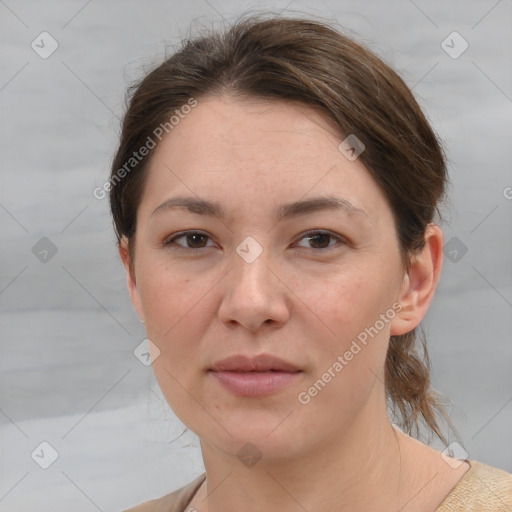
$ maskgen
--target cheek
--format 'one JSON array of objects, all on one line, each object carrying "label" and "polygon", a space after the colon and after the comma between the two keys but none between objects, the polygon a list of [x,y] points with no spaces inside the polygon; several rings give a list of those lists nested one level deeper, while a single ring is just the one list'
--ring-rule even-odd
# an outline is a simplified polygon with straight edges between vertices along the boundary
[{"label": "cheek", "polygon": [[380,316],[390,308],[394,299],[393,286],[381,277],[386,273],[380,272],[376,265],[369,265],[364,268],[353,267],[343,272],[330,273],[329,277],[315,280],[308,277],[301,283],[297,283],[300,296],[304,303],[314,314],[322,328],[322,332],[335,342],[341,340],[348,342],[366,328],[372,326]]},{"label": "cheek", "polygon": [[190,278],[170,271],[163,266],[153,265],[147,265],[140,275],[138,287],[144,312],[147,337],[157,346],[160,352],[158,357],[153,364],[156,374],[158,368],[162,377],[166,372],[179,378],[178,373],[185,367],[186,360],[190,363],[191,353],[194,349],[194,345],[191,318],[196,318],[200,309],[200,297],[197,287],[191,286]]},{"label": "cheek", "polygon": [[208,322],[208,317],[204,310],[208,283],[201,279],[201,287],[193,277],[174,272],[167,268],[155,265],[141,277],[141,285],[140,292],[146,320],[147,337],[159,348],[159,355],[153,362],[152,367],[160,388],[167,402],[177,416],[189,426],[204,421],[204,412],[191,397],[201,396],[198,384],[202,378],[198,357],[200,334],[206,327],[202,322]]},{"label": "cheek", "polygon": [[324,324],[329,326],[329,331],[322,329],[329,334],[324,336],[312,331],[312,339],[316,345],[312,349],[310,354],[314,362],[310,377],[300,391],[306,394],[301,396],[306,400],[310,397],[310,402],[304,406],[303,412],[309,417],[324,416],[324,422],[330,425],[340,425],[357,414],[365,405],[376,388],[382,387],[384,382],[384,368],[388,345],[391,314],[382,321],[380,316],[391,310],[392,302],[392,295],[379,289],[369,276],[364,276],[343,281],[343,286],[334,286],[325,289],[316,306]]},{"label": "cheek", "polygon": [[[377,266],[366,266],[365,269],[353,267],[351,271],[333,276],[321,284],[308,283],[307,303],[316,314],[314,323],[322,329],[315,330],[311,324],[310,335],[316,346],[312,348],[311,355],[314,360],[314,371],[313,380],[329,381],[329,387],[334,395],[329,398],[329,393],[325,393],[324,399],[333,399],[336,393],[340,393],[347,404],[357,402],[369,389],[377,378],[382,378],[388,344],[391,321],[395,314],[393,307],[394,300],[393,285],[382,276],[391,275],[380,271]],[[330,380],[329,371],[337,377]]]},{"label": "cheek", "polygon": [[172,337],[175,330],[187,324],[187,315],[196,316],[200,308],[200,303],[204,294],[203,288],[209,284],[202,280],[198,283],[193,276],[172,269],[158,261],[147,261],[141,269],[138,286],[147,326],[151,331],[156,340],[164,341],[168,337]]}]

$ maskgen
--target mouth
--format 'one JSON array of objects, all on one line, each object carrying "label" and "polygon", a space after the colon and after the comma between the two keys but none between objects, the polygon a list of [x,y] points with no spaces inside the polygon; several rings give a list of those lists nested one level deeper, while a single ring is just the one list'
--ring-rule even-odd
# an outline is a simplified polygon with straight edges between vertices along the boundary
[{"label": "mouth", "polygon": [[263,354],[253,357],[238,354],[221,360],[215,363],[209,370],[213,371],[244,372],[266,372],[270,371],[283,372],[296,372],[301,371],[297,366],[285,360],[269,354]]},{"label": "mouth", "polygon": [[261,397],[270,395],[292,384],[304,372],[295,365],[285,360],[267,354],[263,354],[252,358],[247,356],[237,355],[222,360],[214,364],[208,371],[224,389],[238,396],[253,397]]}]

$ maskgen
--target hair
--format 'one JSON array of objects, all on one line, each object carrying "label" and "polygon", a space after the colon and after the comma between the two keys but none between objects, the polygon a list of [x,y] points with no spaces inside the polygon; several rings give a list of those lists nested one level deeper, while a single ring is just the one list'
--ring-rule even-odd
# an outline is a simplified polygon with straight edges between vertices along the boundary
[{"label": "hair", "polygon": [[[145,157],[120,179],[120,171],[137,151],[154,137],[156,127],[165,125],[170,115],[194,99],[199,102],[202,97],[227,94],[237,97],[299,102],[320,109],[343,135],[354,134],[365,146],[359,157],[385,195],[392,210],[403,264],[408,269],[413,255],[424,247],[426,226],[432,222],[445,193],[447,181],[446,161],[442,146],[410,90],[397,73],[366,47],[343,34],[328,23],[315,20],[273,15],[241,17],[229,27],[222,30],[211,30],[196,37],[185,38],[177,51],[127,90],[127,112],[123,120],[119,146],[113,160],[111,172],[110,204],[118,245],[124,236],[128,242],[131,272],[133,266],[137,211],[144,188],[145,171],[151,155]],[[385,382],[388,404],[398,416],[398,425],[411,435],[419,435],[422,420],[447,445],[438,423],[438,413],[453,427],[437,393],[430,388],[430,363],[424,337],[420,337],[421,355],[418,350],[418,338],[416,329],[403,335],[391,336],[385,366]]]}]

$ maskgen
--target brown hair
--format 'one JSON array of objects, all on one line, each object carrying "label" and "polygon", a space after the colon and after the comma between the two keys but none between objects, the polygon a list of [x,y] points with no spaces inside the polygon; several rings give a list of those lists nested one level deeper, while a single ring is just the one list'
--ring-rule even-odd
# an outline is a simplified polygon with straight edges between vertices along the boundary
[{"label": "brown hair", "polygon": [[[408,87],[394,71],[371,51],[342,34],[327,23],[314,20],[270,15],[243,17],[227,29],[184,40],[180,49],[129,89],[129,104],[124,118],[119,146],[112,165],[110,196],[111,210],[118,242],[123,237],[127,237],[133,263],[137,210],[143,190],[145,170],[150,155],[140,161],[121,180],[113,181],[124,164],[154,135],[155,128],[168,121],[170,115],[193,98],[225,93],[239,96],[281,100],[295,100],[320,108],[344,135],[354,134],[366,147],[359,157],[383,191],[393,211],[404,266],[409,267],[411,255],[423,248],[425,229],[433,220],[439,201],[443,198],[447,179],[445,157],[441,145]],[[386,393],[394,413],[400,413],[399,425],[411,434],[419,435],[421,419],[447,444],[439,428],[436,411],[453,427],[436,393],[430,389],[430,365],[424,337],[422,341],[423,354],[419,354],[416,347],[417,336],[414,330],[401,336],[391,336],[385,370]]]}]

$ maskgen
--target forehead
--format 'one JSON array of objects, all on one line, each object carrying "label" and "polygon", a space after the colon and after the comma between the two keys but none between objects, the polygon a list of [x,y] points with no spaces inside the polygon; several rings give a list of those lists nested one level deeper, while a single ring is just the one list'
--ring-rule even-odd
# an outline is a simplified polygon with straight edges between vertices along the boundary
[{"label": "forehead", "polygon": [[283,101],[258,98],[242,98],[224,95],[200,98],[196,106],[188,114],[183,116],[157,147],[155,157],[164,152],[174,152],[172,159],[177,163],[185,160],[188,164],[196,160],[227,160],[232,159],[246,160],[250,157],[253,161],[261,163],[271,155],[280,161],[295,155],[297,161],[305,156],[318,160],[320,149],[336,149],[342,135],[327,115],[315,107],[296,101]]},{"label": "forehead", "polygon": [[198,100],[198,104],[189,114],[185,115],[159,145],[156,152],[160,153],[165,146],[168,150],[181,149],[173,156],[174,162],[213,159],[227,162],[235,159],[262,163],[271,156],[279,161],[290,159],[291,153],[304,156],[308,155],[312,158],[318,158],[317,151],[312,151],[313,147],[319,144],[333,146],[341,136],[326,115],[315,108],[298,102],[287,102],[254,98],[235,98],[231,96],[209,96]]},{"label": "forehead", "polygon": [[373,179],[360,160],[350,161],[337,148],[344,137],[325,113],[302,103],[257,99],[242,99],[223,96],[200,99],[196,107],[188,114],[164,137],[155,150],[147,170],[145,193],[153,203],[165,200],[174,193],[216,198],[221,202],[228,199],[238,207],[249,206],[251,200],[258,201],[261,206],[295,201],[308,195],[325,195],[337,192],[357,207],[363,208],[363,203],[382,200],[382,196]]}]

